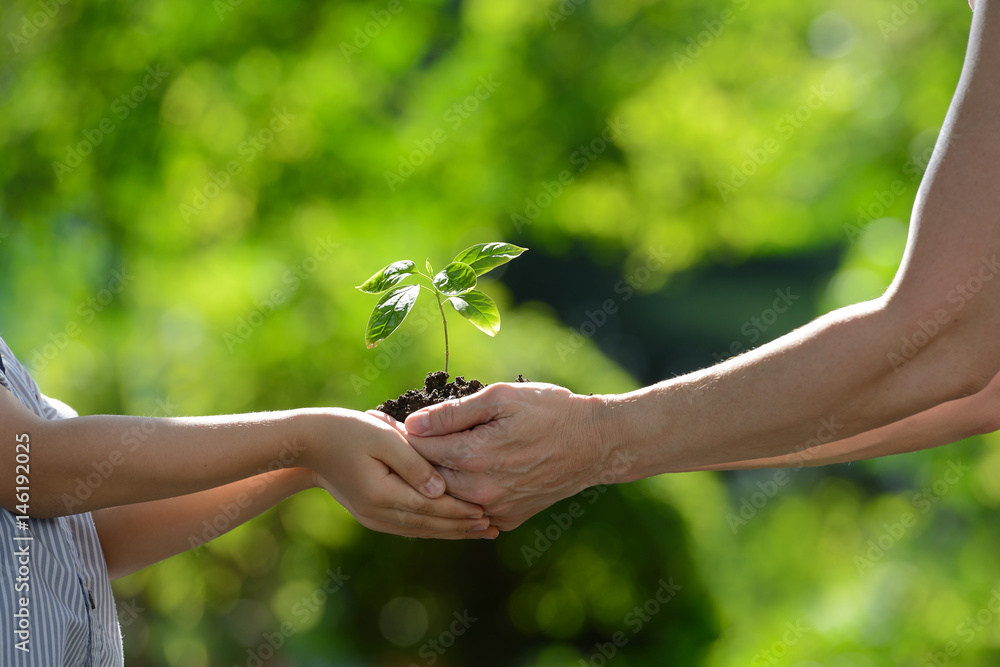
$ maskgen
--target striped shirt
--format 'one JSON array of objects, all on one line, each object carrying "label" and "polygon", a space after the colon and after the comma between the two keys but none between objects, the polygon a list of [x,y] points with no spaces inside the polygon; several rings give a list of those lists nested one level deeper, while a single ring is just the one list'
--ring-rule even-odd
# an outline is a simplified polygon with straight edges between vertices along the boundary
[{"label": "striped shirt", "polygon": [[[24,519],[0,508],[0,588],[3,598],[0,610],[0,666],[9,667],[119,667],[124,664],[120,629],[107,570],[97,533],[90,513],[47,519]],[[10,390],[25,407],[48,420],[77,417],[76,413],[64,404],[41,394],[36,384],[0,339],[0,390]],[[0,447],[16,448],[14,442],[2,442]],[[0,480],[0,484],[15,484],[15,479]],[[26,530],[19,522],[27,523]]]}]

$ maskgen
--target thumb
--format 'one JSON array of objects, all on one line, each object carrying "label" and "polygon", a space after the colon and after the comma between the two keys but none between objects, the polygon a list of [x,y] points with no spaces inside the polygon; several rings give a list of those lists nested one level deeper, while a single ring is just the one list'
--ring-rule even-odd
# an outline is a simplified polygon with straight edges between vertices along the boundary
[{"label": "thumb", "polygon": [[413,488],[427,497],[432,499],[442,496],[446,489],[446,484],[444,479],[438,471],[427,461],[402,437],[393,438],[393,444],[378,457],[382,461]]},{"label": "thumb", "polygon": [[464,431],[493,420],[500,413],[500,407],[496,397],[496,390],[500,385],[491,386],[471,396],[448,401],[424,408],[409,415],[405,421],[405,427],[408,434],[423,436],[441,436]]}]

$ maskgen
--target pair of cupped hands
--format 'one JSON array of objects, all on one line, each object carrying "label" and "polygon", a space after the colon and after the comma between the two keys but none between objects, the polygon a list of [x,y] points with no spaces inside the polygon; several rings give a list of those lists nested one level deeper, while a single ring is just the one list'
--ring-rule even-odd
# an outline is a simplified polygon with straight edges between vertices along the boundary
[{"label": "pair of cupped hands", "polygon": [[497,384],[472,396],[431,406],[409,416],[404,424],[378,411],[350,412],[345,443],[351,454],[315,473],[315,485],[324,488],[364,526],[377,531],[413,537],[452,539],[495,539],[501,530],[511,530],[539,511],[595,483],[592,477],[597,458],[595,448],[583,437],[592,418],[591,398],[573,394],[565,388],[542,383]]}]

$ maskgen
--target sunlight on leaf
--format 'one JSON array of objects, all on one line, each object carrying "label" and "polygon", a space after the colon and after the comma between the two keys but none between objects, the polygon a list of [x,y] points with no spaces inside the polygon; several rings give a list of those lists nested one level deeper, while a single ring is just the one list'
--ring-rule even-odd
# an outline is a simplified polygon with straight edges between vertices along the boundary
[{"label": "sunlight on leaf", "polygon": [[415,263],[409,260],[402,260],[391,264],[375,274],[364,283],[356,288],[360,291],[373,294],[384,292],[397,284],[411,274],[415,273]]},{"label": "sunlight on leaf", "polygon": [[454,296],[449,299],[453,307],[464,317],[482,331],[494,337],[500,330],[500,317],[498,309],[495,303],[489,296],[477,290],[473,290],[459,296]]},{"label": "sunlight on leaf", "polygon": [[475,245],[463,251],[457,255],[454,261],[467,264],[473,268],[477,276],[482,275],[493,269],[514,259],[528,249],[506,243],[494,242]]},{"label": "sunlight on leaf", "polygon": [[441,292],[449,296],[461,294],[475,288],[477,282],[475,270],[468,265],[461,262],[453,262],[433,277],[433,284]]},{"label": "sunlight on leaf", "polygon": [[403,321],[412,308],[420,292],[420,287],[416,285],[407,285],[395,289],[385,294],[378,302],[373,310],[369,319],[366,331],[366,345],[370,349],[389,336]]}]

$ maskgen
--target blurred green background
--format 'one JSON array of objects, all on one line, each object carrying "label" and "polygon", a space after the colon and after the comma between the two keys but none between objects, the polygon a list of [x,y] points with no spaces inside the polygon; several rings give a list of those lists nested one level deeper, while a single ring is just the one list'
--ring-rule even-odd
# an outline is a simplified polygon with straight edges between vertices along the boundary
[{"label": "blurred green background", "polygon": [[[881,294],[901,257],[909,208],[959,74],[971,14],[964,0],[937,3],[793,0],[571,0],[308,2],[76,2],[5,0],[0,11],[0,332],[47,392],[86,413],[191,415],[329,405],[366,409],[413,386],[443,363],[440,334],[426,301],[405,325],[413,344],[364,349],[363,330],[373,299],[352,288],[391,260],[429,257],[438,266],[469,244],[503,239],[532,249],[483,287],[501,306],[504,328],[494,341],[452,315],[452,369],[490,383],[523,375],[585,392],[622,391],[705,366],[772,339],[831,309]],[[994,512],[1000,504],[1000,456],[986,436],[927,453],[777,475],[774,471],[666,476],[569,499],[492,544],[427,543],[369,533],[320,491],[303,493],[225,537],[115,583],[130,666],[301,665],[764,666],[995,665],[1000,657],[1000,542]],[[896,529],[908,511],[917,524]]]}]

